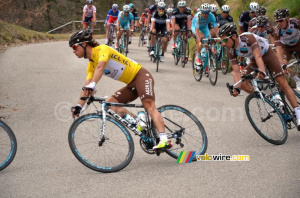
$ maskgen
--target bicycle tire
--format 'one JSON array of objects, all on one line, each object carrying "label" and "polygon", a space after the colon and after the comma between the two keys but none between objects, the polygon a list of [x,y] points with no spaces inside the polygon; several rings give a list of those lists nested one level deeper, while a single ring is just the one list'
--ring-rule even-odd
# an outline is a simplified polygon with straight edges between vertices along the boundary
[{"label": "bicycle tire", "polygon": [[209,78],[210,82],[213,86],[216,85],[217,81],[218,74],[217,63],[217,59],[215,54],[211,52],[210,55],[210,60],[209,58],[210,63],[209,70]]},{"label": "bicycle tire", "polygon": [[[174,131],[178,130],[180,126],[184,128],[184,133],[181,139],[184,146],[182,147],[178,144],[172,141],[173,145],[171,149],[166,149],[166,153],[172,157],[177,159],[181,152],[182,151],[195,151],[196,153],[192,160],[196,162],[196,155],[201,155],[205,153],[207,148],[208,142],[206,133],[204,128],[201,123],[196,116],[189,111],[182,107],[174,105],[165,105],[158,108],[158,110],[164,118],[164,122],[167,130],[170,129]],[[166,131],[166,132],[169,136],[171,134]],[[197,135],[196,132],[200,132]],[[177,124],[173,124],[173,122],[176,123]],[[170,139],[173,140],[175,139]]]},{"label": "bicycle tire", "polygon": [[185,52],[183,54],[184,58],[185,56],[185,61],[182,61],[181,64],[183,68],[184,68],[188,61],[189,55],[189,44],[187,40],[185,42],[184,40],[185,46]]},{"label": "bicycle tire", "polygon": [[[133,157],[134,153],[134,143],[132,137],[128,131],[122,123],[113,117],[106,115],[106,126],[105,141],[102,146],[99,146],[99,132],[101,127],[102,119],[102,115],[95,113],[87,114],[80,117],[74,121],[70,128],[68,138],[70,148],[74,155],[82,164],[91,169],[95,171],[106,173],[116,172],[121,170],[125,168],[131,161]],[[95,155],[97,159],[92,160]],[[118,161],[116,162],[110,163],[110,161]],[[101,150],[101,155],[99,154]]]},{"label": "bicycle tire", "polygon": [[196,69],[195,66],[195,61],[197,54],[197,52],[196,49],[193,55],[193,59],[192,64],[193,75],[195,79],[195,80],[199,82],[201,80],[203,72],[204,71],[200,69]]},{"label": "bicycle tire", "polygon": [[17,148],[17,141],[15,136],[11,128],[4,122],[0,120],[0,171],[4,169],[10,165],[13,160],[16,154]]},{"label": "bicycle tire", "polygon": [[[253,94],[248,95],[245,101],[245,109],[247,117],[250,122],[252,126],[259,135],[268,142],[275,145],[280,145],[285,143],[287,139],[288,134],[287,132],[287,128],[284,117],[282,115],[276,107],[271,101],[266,98],[264,98],[265,103],[268,107],[269,111],[272,111],[272,117],[267,118],[267,116],[263,119],[264,121],[261,120],[260,114],[264,116],[268,114],[265,107],[263,102],[259,95],[257,93],[253,93]],[[278,132],[280,128],[280,134],[277,134],[277,130]],[[270,128],[271,132],[267,132]],[[280,137],[278,138],[273,138],[275,137]]]},{"label": "bicycle tire", "polygon": [[223,47],[222,53],[221,56],[221,60],[220,65],[222,73],[225,75],[227,74],[229,65],[229,61],[227,48]]},{"label": "bicycle tire", "polygon": [[158,72],[159,65],[160,61],[160,57],[161,47],[161,43],[159,40],[156,45],[156,72]]},{"label": "bicycle tire", "polygon": [[144,35],[143,31],[140,33],[138,46],[140,47],[142,43],[142,47],[143,45],[143,41]]}]

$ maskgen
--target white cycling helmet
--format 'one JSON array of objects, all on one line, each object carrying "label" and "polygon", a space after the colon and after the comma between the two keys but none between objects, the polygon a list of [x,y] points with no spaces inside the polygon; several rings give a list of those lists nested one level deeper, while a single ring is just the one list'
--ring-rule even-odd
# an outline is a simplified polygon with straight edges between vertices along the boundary
[{"label": "white cycling helmet", "polygon": [[164,2],[164,0],[155,0],[155,3],[158,4],[160,2]]},{"label": "white cycling helmet", "polygon": [[92,5],[93,4],[93,0],[88,0],[86,1],[87,5]]},{"label": "white cycling helmet", "polygon": [[129,12],[130,10],[130,9],[129,5],[124,5],[123,8],[124,13],[125,12]]},{"label": "white cycling helmet", "polygon": [[112,9],[118,9],[118,5],[117,4],[113,4],[112,7]]},{"label": "white cycling helmet", "polygon": [[210,11],[210,5],[207,3],[203,3],[200,7],[201,12],[202,11],[206,11],[204,12]]},{"label": "white cycling helmet", "polygon": [[210,4],[210,8],[209,6],[210,12],[217,12],[218,9],[216,5],[214,4]]},{"label": "white cycling helmet", "polygon": [[163,2],[158,2],[157,8],[164,9],[166,8],[166,4]]},{"label": "white cycling helmet", "polygon": [[252,11],[256,11],[259,7],[259,4],[256,2],[251,2],[249,5],[249,9]]},{"label": "white cycling helmet", "polygon": [[186,1],[181,0],[181,1],[178,2],[177,7],[186,7]]},{"label": "white cycling helmet", "polygon": [[172,8],[168,8],[167,11],[168,14],[172,13],[173,9]]},{"label": "white cycling helmet", "polygon": [[223,5],[221,9],[222,9],[223,12],[229,12],[230,11],[230,7],[227,5]]}]

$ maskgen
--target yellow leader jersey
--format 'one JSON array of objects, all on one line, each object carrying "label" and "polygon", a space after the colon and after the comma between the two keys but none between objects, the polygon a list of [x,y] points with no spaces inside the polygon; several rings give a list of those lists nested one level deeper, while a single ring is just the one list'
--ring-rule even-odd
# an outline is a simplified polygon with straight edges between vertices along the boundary
[{"label": "yellow leader jersey", "polygon": [[98,46],[93,48],[92,51],[92,55],[87,67],[87,80],[92,79],[95,69],[100,61],[104,61],[106,64],[104,72],[105,77],[106,76],[125,83],[128,84],[132,81],[138,72],[141,68],[140,64],[132,60],[120,53],[110,47],[106,45],[100,45]]}]

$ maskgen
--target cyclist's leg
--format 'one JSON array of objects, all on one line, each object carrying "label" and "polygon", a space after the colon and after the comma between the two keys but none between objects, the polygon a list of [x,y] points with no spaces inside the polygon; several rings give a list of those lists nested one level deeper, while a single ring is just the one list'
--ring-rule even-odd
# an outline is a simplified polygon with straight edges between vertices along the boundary
[{"label": "cyclist's leg", "polygon": [[[136,90],[133,90],[133,88],[132,83],[131,83],[117,91],[111,96],[107,99],[107,102],[118,103],[123,103],[125,104],[133,101],[138,98],[138,95]],[[110,108],[123,118],[128,114],[132,117],[136,116],[131,112],[125,108],[123,107],[112,106]]]},{"label": "cyclist's leg", "polygon": [[[154,55],[154,51],[156,38],[156,35],[151,35],[150,44],[150,55]],[[152,31],[153,34],[156,34],[157,32],[157,28],[155,23],[155,26],[153,30]]]},{"label": "cyclist's leg", "polygon": [[171,146],[167,140],[167,136],[165,132],[164,122],[162,117],[156,107],[155,102],[154,84],[154,80],[152,76],[146,69],[142,68],[141,69],[138,73],[133,83],[135,86],[138,94],[146,111],[147,111],[153,122],[159,135],[160,139],[160,143],[152,149],[154,149],[167,147]]},{"label": "cyclist's leg", "polygon": [[85,18],[82,25],[83,25],[83,30],[87,29],[88,23],[92,22],[91,21],[91,17],[85,17]]},{"label": "cyclist's leg", "polygon": [[106,40],[105,44],[108,44],[109,37],[109,33],[111,25],[112,24],[108,22],[106,28]]},{"label": "cyclist's leg", "polygon": [[172,48],[175,48],[176,39],[179,33],[180,32],[176,32],[176,30],[180,30],[180,26],[176,23],[174,26],[174,28],[173,41]]},{"label": "cyclist's leg", "polygon": [[279,85],[281,90],[284,92],[285,92],[286,96],[293,108],[299,107],[297,102],[296,97],[293,91],[286,80],[279,61],[276,56],[275,52],[270,48],[269,49],[265,55],[263,56],[263,60],[264,62],[268,67],[271,73],[276,81]]}]

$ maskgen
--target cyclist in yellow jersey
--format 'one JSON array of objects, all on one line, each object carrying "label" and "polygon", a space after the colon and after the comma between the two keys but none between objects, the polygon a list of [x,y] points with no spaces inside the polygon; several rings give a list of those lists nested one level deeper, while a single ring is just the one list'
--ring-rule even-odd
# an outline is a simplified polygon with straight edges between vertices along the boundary
[{"label": "cyclist in yellow jersey", "polygon": [[[73,53],[79,58],[83,57],[90,60],[87,67],[87,76],[84,87],[87,88],[81,92],[81,97],[87,97],[88,95],[92,95],[96,85],[102,77],[103,75],[125,83],[126,86],[117,91],[107,99],[107,102],[120,103],[128,103],[140,97],[142,104],[152,119],[156,128],[159,133],[160,141],[158,145],[152,148],[155,149],[168,147],[169,148],[172,146],[170,141],[168,141],[165,131],[164,123],[161,115],[157,109],[155,104],[154,79],[150,73],[138,63],[126,57],[110,47],[103,45],[99,45],[92,37],[90,30],[82,30],[75,33],[70,37],[69,46],[73,48]],[[136,116],[126,109],[122,107],[109,107],[125,119],[131,124],[137,124]],[[85,102],[84,100],[79,100],[77,105],[72,108],[72,115],[78,117]]]}]

